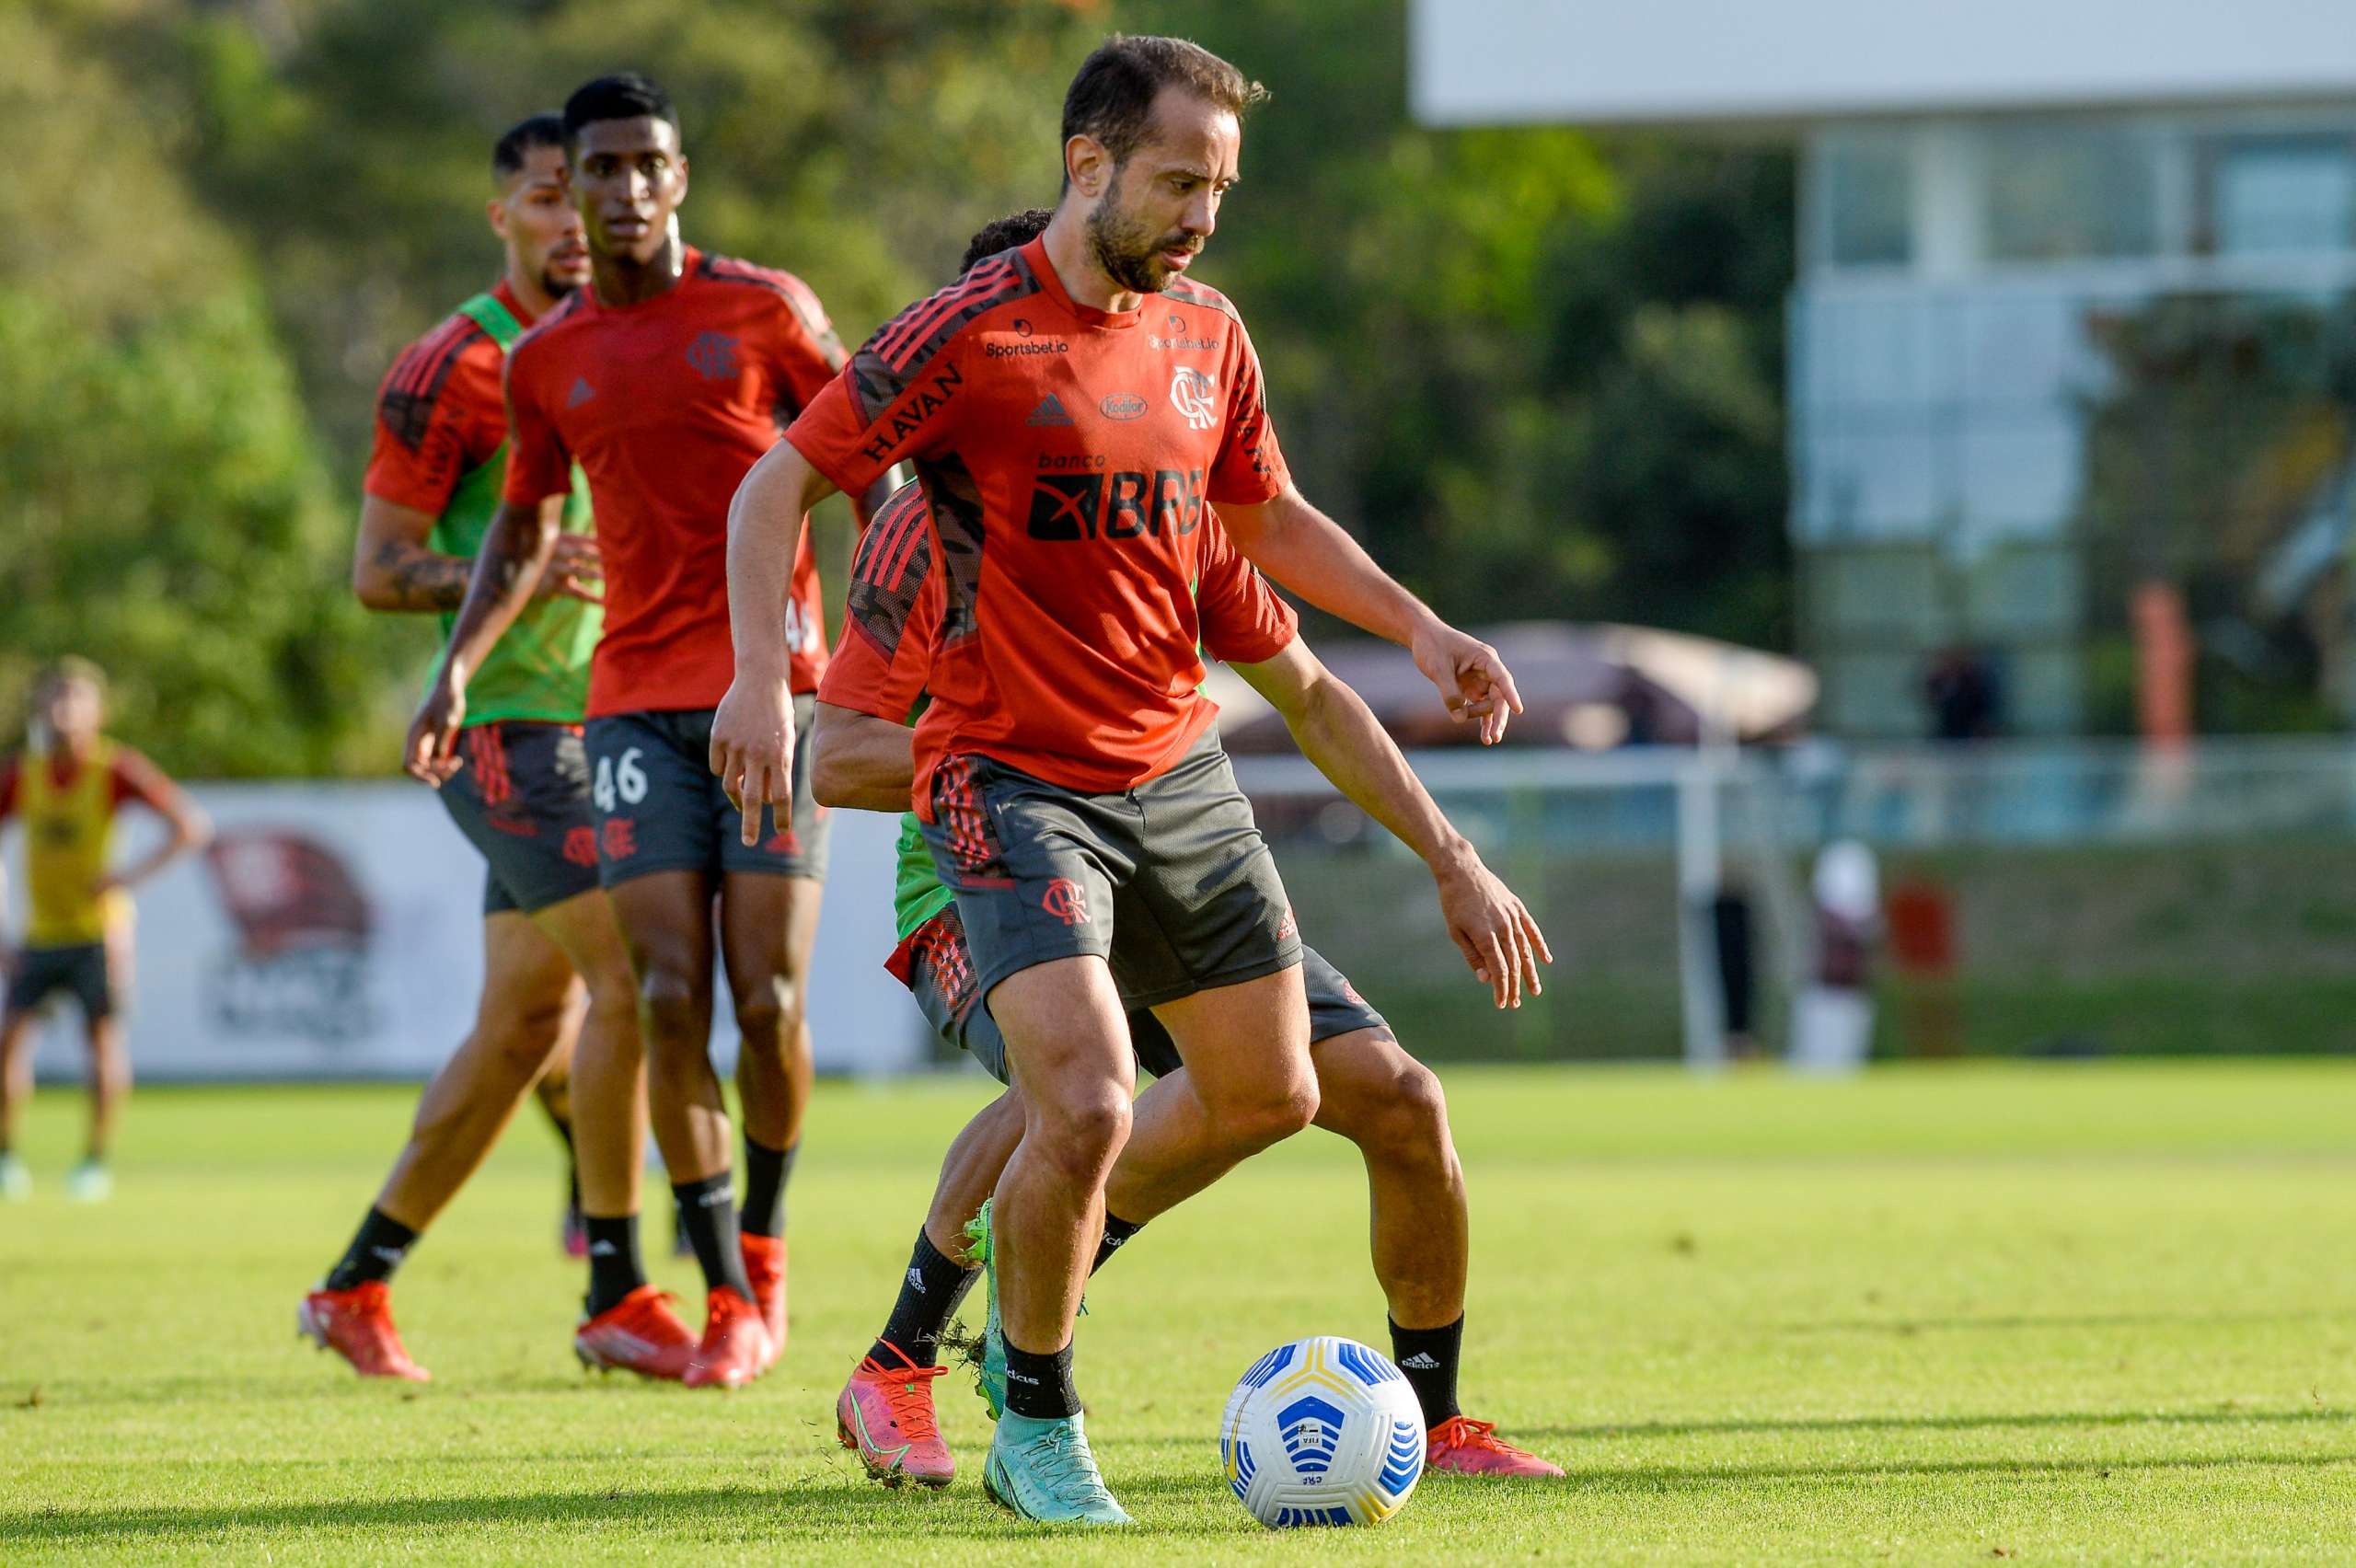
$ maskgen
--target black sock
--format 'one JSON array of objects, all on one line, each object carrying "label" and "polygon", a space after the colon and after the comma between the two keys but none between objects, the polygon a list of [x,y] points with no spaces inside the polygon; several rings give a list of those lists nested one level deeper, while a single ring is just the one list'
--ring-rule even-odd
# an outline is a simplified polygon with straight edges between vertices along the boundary
[{"label": "black sock", "polygon": [[568,1212],[578,1215],[581,1210],[581,1204],[577,1156],[572,1127],[569,1120],[559,1116],[551,1110],[548,1114],[551,1125],[564,1145],[566,1155]]},{"label": "black sock", "polygon": [[768,1148],[747,1136],[744,1141],[746,1183],[740,1221],[744,1232],[774,1239],[783,1234],[785,1216],[784,1191],[798,1153],[798,1144],[781,1150]]},{"label": "black sock", "polygon": [[326,1279],[324,1288],[337,1291],[349,1290],[364,1283],[388,1280],[419,1234],[372,1206],[356,1232],[345,1254]]},{"label": "black sock", "polygon": [[937,1366],[939,1338],[981,1271],[977,1266],[962,1265],[940,1251],[921,1228],[890,1318],[870,1354],[882,1366],[895,1366],[902,1357],[918,1366]]},{"label": "black sock", "polygon": [[640,1255],[637,1215],[608,1217],[584,1216],[583,1224],[589,1248],[590,1285],[587,1305],[592,1317],[610,1309],[633,1291],[647,1283]]},{"label": "black sock", "polygon": [[1464,1318],[1461,1315],[1454,1322],[1438,1329],[1410,1330],[1390,1321],[1394,1361],[1412,1386],[1421,1404],[1427,1430],[1461,1414],[1456,1389]]},{"label": "black sock", "polygon": [[745,1271],[739,1238],[733,1172],[723,1170],[702,1181],[673,1185],[680,1217],[702,1271],[708,1290],[730,1287],[749,1302],[753,1295]]},{"label": "black sock", "polygon": [[1143,1228],[1143,1222],[1133,1223],[1118,1218],[1108,1211],[1105,1216],[1103,1234],[1090,1270],[1091,1275],[1104,1265],[1125,1243]]},{"label": "black sock", "polygon": [[1057,1353],[1045,1355],[1027,1352],[1009,1342],[1007,1345],[1008,1371],[1007,1408],[1016,1414],[1039,1420],[1059,1420],[1078,1414],[1082,1409],[1072,1384],[1072,1348],[1068,1343]]}]

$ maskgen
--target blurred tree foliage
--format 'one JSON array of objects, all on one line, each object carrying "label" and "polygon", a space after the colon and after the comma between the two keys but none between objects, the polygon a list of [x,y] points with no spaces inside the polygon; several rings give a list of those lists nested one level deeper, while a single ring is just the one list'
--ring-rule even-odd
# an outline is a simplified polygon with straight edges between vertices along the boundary
[{"label": "blurred tree foliage", "polygon": [[0,706],[34,657],[71,645],[110,663],[125,693],[125,727],[179,769],[199,772],[385,768],[429,633],[349,608],[344,559],[375,382],[400,345],[486,281],[497,260],[479,210],[497,132],[598,71],[634,65],[667,82],[681,105],[695,187],[682,220],[691,241],[803,274],[853,339],[944,279],[969,232],[992,215],[1054,199],[1060,92],[1078,59],[1111,29],[1180,31],[1226,53],[1271,85],[1204,275],[1238,299],[1263,350],[1288,450],[1302,485],[1448,615],[1469,623],[1539,616],[1646,620],[1781,648],[1791,640],[1779,386],[1793,208],[1789,159],[1771,150],[1610,142],[1556,129],[1426,132],[1407,121],[1402,0],[34,0],[0,16],[0,115],[39,150],[0,205]]}]

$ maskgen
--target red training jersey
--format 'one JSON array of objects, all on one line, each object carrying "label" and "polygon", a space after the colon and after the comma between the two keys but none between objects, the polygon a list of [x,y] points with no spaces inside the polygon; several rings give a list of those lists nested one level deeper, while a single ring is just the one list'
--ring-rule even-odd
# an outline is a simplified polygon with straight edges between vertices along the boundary
[{"label": "red training jersey", "polygon": [[[843,641],[831,659],[818,691],[821,702],[902,723],[914,712],[928,687],[939,645],[946,595],[941,573],[933,571],[935,529],[921,484],[904,485],[878,513],[854,552]],[[1195,598],[1204,649],[1213,658],[1230,663],[1255,663],[1275,656],[1298,637],[1298,617],[1242,555],[1213,515],[1204,525],[1202,570]]]},{"label": "red training jersey", "polygon": [[974,751],[1080,792],[1129,789],[1174,765],[1215,711],[1200,695],[1199,625],[1191,587],[1201,574],[1208,503],[1255,504],[1276,497],[1288,476],[1263,403],[1259,364],[1238,314],[1218,292],[1182,279],[1133,311],[1111,314],[1072,301],[1037,240],[978,263],[957,284],[907,310],[878,332],[789,429],[788,439],[838,488],[858,494],[895,462],[911,459],[928,499],[946,590],[940,648],[917,738],[916,811],[930,818],[930,776],[947,755]]},{"label": "red training jersey", "polygon": [[[367,494],[438,517],[445,510],[459,478],[490,461],[508,436],[502,380],[504,357],[498,343],[469,315],[456,312],[410,346],[397,359],[379,388],[374,443],[363,486]],[[524,326],[534,320],[502,278],[490,293]]]},{"label": "red training jersey", "polygon": [[[606,627],[593,663],[587,715],[716,707],[733,675],[725,573],[726,515],[740,481],[788,422],[829,384],[843,353],[816,295],[792,275],[687,248],[681,279],[663,295],[633,306],[604,306],[588,286],[574,292],[516,345],[507,359],[507,401],[513,436],[504,481],[507,501],[524,506],[568,491],[576,460],[586,474],[605,573]],[[822,601],[804,517],[785,616],[793,692],[814,691],[826,662]]]}]

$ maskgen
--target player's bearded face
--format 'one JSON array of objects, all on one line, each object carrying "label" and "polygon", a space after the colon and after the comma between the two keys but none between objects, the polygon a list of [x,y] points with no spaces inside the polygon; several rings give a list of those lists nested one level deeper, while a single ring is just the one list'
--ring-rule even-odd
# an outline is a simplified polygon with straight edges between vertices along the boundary
[{"label": "player's bearded face", "polygon": [[563,154],[559,148],[531,148],[525,166],[504,200],[508,235],[525,271],[538,278],[546,294],[558,299],[589,281],[590,264],[583,222],[571,199]]},{"label": "player's bearded face", "polygon": [[1150,202],[1124,204],[1130,182],[1126,167],[1091,213],[1086,230],[1093,259],[1108,278],[1124,290],[1143,293],[1161,292],[1178,270],[1169,260],[1171,251],[1197,252],[1207,236],[1192,234],[1150,210]]},{"label": "player's bearded face", "polygon": [[1241,130],[1235,115],[1174,86],[1164,90],[1155,103],[1152,134],[1112,169],[1110,179],[1088,215],[1086,232],[1093,261],[1120,290],[1139,293],[1161,293],[1200,252],[1215,230],[1219,204],[1236,177]]}]

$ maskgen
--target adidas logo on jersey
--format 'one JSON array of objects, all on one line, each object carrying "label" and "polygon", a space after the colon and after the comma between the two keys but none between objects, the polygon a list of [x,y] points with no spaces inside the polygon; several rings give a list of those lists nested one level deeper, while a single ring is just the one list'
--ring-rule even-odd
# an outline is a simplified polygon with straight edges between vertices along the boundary
[{"label": "adidas logo on jersey", "polygon": [[1028,418],[1026,423],[1033,427],[1057,426],[1072,426],[1075,422],[1063,407],[1056,395],[1050,393],[1038,406]]},{"label": "adidas logo on jersey", "polygon": [[585,376],[577,376],[568,394],[567,408],[576,408],[595,397],[595,388],[586,381]]},{"label": "adidas logo on jersey", "polygon": [[1421,1370],[1439,1370],[1440,1363],[1429,1352],[1421,1352],[1405,1359],[1399,1364],[1402,1367]]}]

